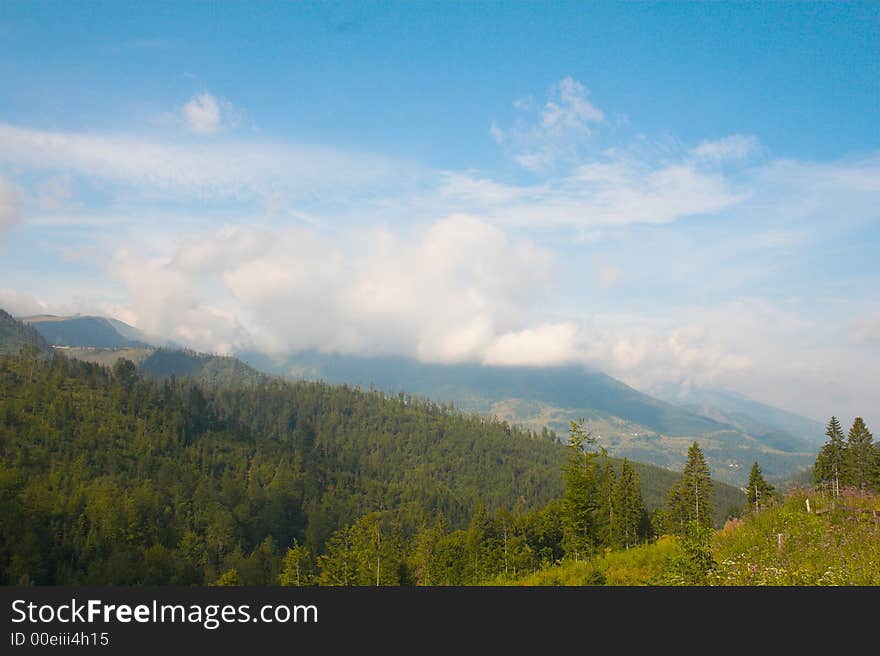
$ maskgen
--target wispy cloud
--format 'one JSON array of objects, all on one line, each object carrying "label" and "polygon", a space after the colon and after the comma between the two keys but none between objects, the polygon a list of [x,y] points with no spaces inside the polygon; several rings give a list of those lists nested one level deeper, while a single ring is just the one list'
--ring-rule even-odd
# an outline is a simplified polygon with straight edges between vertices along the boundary
[{"label": "wispy cloud", "polygon": [[690,151],[692,155],[704,159],[719,161],[732,159],[737,160],[744,159],[757,152],[760,147],[760,142],[754,135],[731,135],[720,139],[703,141]]},{"label": "wispy cloud", "polygon": [[510,185],[460,174],[446,177],[441,188],[443,197],[452,202],[468,203],[471,211],[481,211],[497,223],[546,229],[564,227],[593,228],[605,226],[668,223],[687,216],[716,213],[743,200],[748,193],[717,171],[705,170],[684,158],[677,161],[647,162],[616,155],[605,159],[582,164],[569,173],[535,185]]},{"label": "wispy cloud", "polygon": [[39,131],[0,123],[0,162],[39,171],[68,172],[73,175],[121,185],[138,194],[184,195],[197,198],[233,199],[256,195],[267,196],[280,188],[291,194],[310,194],[331,188],[341,195],[369,185],[371,189],[381,188],[383,181],[397,184],[413,169],[382,157],[324,147],[258,140],[227,140],[207,143],[176,143],[142,136]]},{"label": "wispy cloud", "polygon": [[511,150],[517,162],[525,168],[534,171],[542,171],[550,169],[558,163],[570,161],[578,156],[579,149],[592,134],[591,124],[601,124],[605,119],[604,112],[588,100],[588,90],[584,85],[570,77],[566,77],[551,87],[548,99],[544,102],[539,111],[535,112],[533,102],[522,100],[513,103],[521,115],[513,127],[504,130],[494,121],[490,127],[490,132],[496,141]]}]

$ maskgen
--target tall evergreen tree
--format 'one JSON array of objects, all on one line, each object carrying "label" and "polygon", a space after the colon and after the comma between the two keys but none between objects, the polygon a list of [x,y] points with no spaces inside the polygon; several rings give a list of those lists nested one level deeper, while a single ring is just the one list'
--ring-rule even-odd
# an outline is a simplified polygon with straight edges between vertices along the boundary
[{"label": "tall evergreen tree", "polygon": [[596,516],[596,525],[597,543],[616,549],[619,545],[619,538],[617,511],[618,511],[616,498],[617,480],[613,465],[610,460],[606,459],[601,469],[598,484],[598,506]]},{"label": "tall evergreen tree", "polygon": [[754,462],[750,472],[747,488],[747,510],[753,510],[757,512],[761,507],[765,507],[775,488],[771,485],[767,483],[763,477],[761,470],[757,462]]},{"label": "tall evergreen tree", "polygon": [[873,436],[868,430],[862,418],[856,417],[848,434],[847,446],[845,452],[845,475],[846,483],[863,489],[871,485],[873,481],[875,465],[875,453],[872,442]]},{"label": "tall evergreen tree", "polygon": [[836,417],[832,416],[827,424],[825,433],[829,439],[821,449],[814,466],[814,478],[817,484],[826,484],[830,486],[834,495],[838,496],[840,491],[841,479],[844,467],[846,445],[844,441],[844,437],[840,423]]},{"label": "tall evergreen tree", "polygon": [[691,522],[695,522],[701,526],[711,528],[713,523],[711,502],[712,490],[709,468],[697,443],[695,441],[688,450],[688,459],[684,469],[683,477],[678,487],[678,492],[669,496],[672,504],[670,509],[674,517],[678,517],[678,524],[684,528]]},{"label": "tall evergreen tree", "polygon": [[314,570],[310,553],[308,549],[300,545],[294,540],[293,546],[288,548],[282,564],[282,571],[279,577],[279,583],[283,586],[305,586],[314,584]]},{"label": "tall evergreen tree", "polygon": [[624,459],[615,490],[615,502],[617,522],[616,527],[616,544],[627,549],[638,542],[641,536],[640,529],[644,512],[639,475],[626,459]]},{"label": "tall evergreen tree", "polygon": [[595,438],[584,427],[584,420],[570,422],[570,431],[566,462],[564,466],[565,489],[563,503],[566,520],[564,543],[566,554],[577,560],[585,559],[592,549],[595,536],[595,513],[597,506],[597,489],[598,485],[595,459],[599,455],[587,449],[595,443]]}]

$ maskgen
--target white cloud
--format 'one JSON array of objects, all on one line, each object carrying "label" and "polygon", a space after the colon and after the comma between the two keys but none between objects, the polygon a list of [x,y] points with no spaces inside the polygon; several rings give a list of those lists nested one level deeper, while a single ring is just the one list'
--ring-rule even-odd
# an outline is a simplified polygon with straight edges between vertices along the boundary
[{"label": "white cloud", "polygon": [[718,161],[732,159],[745,159],[759,150],[761,142],[753,135],[731,135],[720,139],[703,141],[689,152],[693,155],[705,159]]},{"label": "white cloud", "polygon": [[146,259],[135,250],[120,250],[114,258],[113,272],[128,290],[138,328],[213,351],[255,344],[268,351],[280,353],[310,348],[347,353],[401,353],[432,361],[479,360],[497,336],[523,327],[525,309],[545,298],[552,284],[554,266],[549,254],[525,240],[513,241],[497,228],[469,215],[453,215],[427,226],[396,232],[386,228],[366,230],[349,238],[329,240],[310,228],[228,228],[187,240],[172,254]]},{"label": "white cloud", "polygon": [[579,332],[577,325],[571,322],[542,324],[522,330],[499,335],[486,348],[482,359],[483,363],[491,365],[514,366],[550,366],[570,363],[580,359],[578,340]]},{"label": "white cloud", "polygon": [[209,291],[201,281],[189,276],[173,267],[167,258],[147,258],[135,250],[121,250],[114,254],[110,267],[112,273],[126,288],[128,295],[128,307],[122,307],[126,320],[145,332],[167,338],[197,349],[210,352],[227,353],[248,343],[246,332],[232,313],[212,304]]},{"label": "white cloud", "polygon": [[22,202],[21,193],[18,187],[9,182],[2,176],[0,176],[0,234],[18,224],[22,217]]},{"label": "white cloud", "polygon": [[541,108],[537,117],[528,116],[534,113],[534,103],[526,99],[515,101],[514,106],[522,115],[514,126],[503,130],[494,120],[490,126],[490,133],[497,142],[507,145],[512,151],[517,162],[525,168],[534,171],[548,170],[560,162],[569,162],[577,158],[581,147],[592,134],[591,124],[599,124],[605,121],[605,114],[588,100],[588,91],[584,85],[570,77],[566,77],[551,87],[548,99]]},{"label": "white cloud", "polygon": [[218,131],[221,125],[221,110],[216,98],[207,92],[192,97],[182,108],[182,114],[189,129],[193,132],[199,134],[212,134]]},{"label": "white cloud", "polygon": [[237,199],[254,196],[268,198],[282,190],[299,197],[312,198],[316,192],[333,190],[340,198],[358,189],[368,188],[374,194],[393,182],[396,186],[412,177],[414,168],[380,157],[316,146],[256,140],[227,140],[208,143],[182,144],[127,135],[54,132],[33,130],[0,123],[0,163],[6,163],[41,171],[68,172],[74,175],[121,185],[131,194],[194,197],[200,199]]},{"label": "white cloud", "polygon": [[25,293],[20,293],[8,288],[0,288],[0,308],[17,317],[41,314],[50,312],[48,304],[29,294]]},{"label": "white cloud", "polygon": [[556,228],[570,226],[586,229],[633,224],[651,224],[668,223],[688,216],[712,214],[736,205],[747,197],[747,191],[733,184],[719,172],[704,170],[691,163],[682,161],[653,164],[622,157],[582,165],[568,175],[548,180],[541,184],[529,186],[508,185],[463,174],[447,174],[440,189],[440,199],[449,205],[459,203],[499,224],[544,228]]},{"label": "white cloud", "polygon": [[581,83],[567,76],[554,86],[550,99],[545,105],[541,114],[540,128],[545,135],[560,137],[573,132],[580,132],[589,133],[589,123],[601,123],[604,119],[604,113],[593,105],[587,100],[588,90]]}]

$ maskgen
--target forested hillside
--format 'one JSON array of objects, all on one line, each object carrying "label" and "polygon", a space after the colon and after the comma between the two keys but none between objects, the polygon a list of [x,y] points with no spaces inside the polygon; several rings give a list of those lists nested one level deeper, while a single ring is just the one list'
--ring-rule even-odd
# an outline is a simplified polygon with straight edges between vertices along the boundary
[{"label": "forested hillside", "polygon": [[729,393],[716,392],[705,399],[712,402],[687,408],[646,395],[605,374],[578,366],[490,366],[477,363],[442,364],[421,362],[407,357],[364,357],[303,351],[277,360],[257,352],[241,353],[236,357],[203,354],[169,347],[167,340],[146,334],[116,319],[92,316],[42,316],[26,318],[54,346],[75,357],[111,366],[119,356],[134,361],[149,377],[188,376],[211,385],[250,385],[267,373],[295,380],[312,380],[377,389],[393,395],[401,391],[497,418],[538,431],[545,427],[563,433],[571,421],[583,418],[601,446],[612,455],[676,470],[684,464],[687,448],[694,439],[699,440],[717,478],[738,487],[746,482],[746,466],[759,459],[770,477],[781,481],[808,467],[816,452],[815,423]]},{"label": "forested hillside", "polygon": [[[708,416],[647,395],[605,374],[576,365],[538,367],[516,366],[490,366],[477,363],[427,363],[404,357],[364,357],[304,351],[278,361],[257,353],[243,353],[238,356],[258,369],[292,378],[371,386],[392,393],[402,390],[475,411],[539,430],[545,426],[563,433],[571,421],[584,417],[588,428],[597,436],[598,443],[613,455],[677,470],[685,463],[687,447],[697,438],[718,479],[740,487],[746,482],[747,468],[754,460],[760,460],[770,476],[781,480],[810,465],[818,444],[802,435],[754,421],[744,412]],[[772,408],[755,403],[745,403],[740,399],[737,410],[755,408],[762,417],[779,419]]]},{"label": "forested hillside", "polygon": [[[3,505],[0,535],[0,563],[6,583],[208,583],[234,568],[247,583],[274,583],[286,548],[296,543],[318,558],[362,519],[375,512],[406,541],[439,522],[449,531],[466,528],[484,514],[546,512],[547,504],[563,492],[560,470],[564,449],[548,434],[534,433],[401,394],[393,396],[318,383],[294,383],[268,378],[249,387],[214,388],[175,378],[156,380],[141,378],[133,364],[122,359],[112,369],[59,356],[49,359],[27,355],[0,358],[0,501]],[[664,477],[673,484],[678,476],[657,468],[637,468],[654,489]],[[736,490],[716,484],[722,495],[716,506],[722,514],[741,497]]]},{"label": "forested hillside", "polygon": [[5,311],[0,308],[0,354],[18,354],[25,347],[31,347],[40,352],[50,353],[52,349],[39,332],[30,326],[18,321]]}]

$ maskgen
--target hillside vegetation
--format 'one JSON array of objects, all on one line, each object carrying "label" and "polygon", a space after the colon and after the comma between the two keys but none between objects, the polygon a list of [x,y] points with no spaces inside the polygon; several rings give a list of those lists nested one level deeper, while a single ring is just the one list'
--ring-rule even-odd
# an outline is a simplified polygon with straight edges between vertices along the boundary
[{"label": "hillside vegetation", "polygon": [[611,455],[679,470],[685,462],[687,450],[694,439],[699,441],[717,479],[738,486],[744,485],[748,464],[759,459],[769,477],[779,480],[791,477],[811,464],[816,448],[816,423],[729,393],[715,392],[702,399],[699,406],[689,408],[644,394],[603,373],[578,366],[534,367],[501,367],[470,363],[449,364],[427,363],[404,357],[364,357],[302,352],[280,361],[259,353],[241,353],[237,359],[170,349],[167,340],[146,334],[116,319],[92,316],[40,316],[26,318],[51,343],[72,356],[112,366],[118,356],[135,361],[144,373],[153,377],[188,376],[211,385],[249,385],[255,382],[257,371],[297,380],[311,380],[376,389],[394,395],[401,391],[490,416],[537,431],[547,428],[562,434],[572,420],[586,418],[586,426]]},{"label": "hillside vegetation", "polygon": [[[802,487],[790,493],[777,505],[729,523],[711,538],[711,567],[700,581],[689,581],[681,577],[681,565],[688,557],[682,538],[670,535],[663,536],[656,541],[627,550],[604,553],[589,562],[567,561],[515,579],[500,578],[496,583],[520,585],[678,585],[687,584],[744,586],[765,585],[849,585],[872,586],[880,585],[880,530],[872,512],[880,513],[880,495],[850,489],[836,499],[826,493]],[[806,507],[806,499],[810,499],[810,513]]]},{"label": "hillside vegetation", "polygon": [[[0,504],[0,565],[6,583],[210,583],[233,568],[245,583],[275,583],[286,547],[301,544],[316,559],[376,511],[410,550],[419,531],[435,526],[458,540],[462,529],[475,530],[475,518],[491,512],[487,525],[506,526],[503,512],[542,513],[553,527],[552,501],[562,493],[560,470],[564,448],[549,437],[401,394],[394,396],[324,384],[266,379],[250,387],[214,388],[182,379],[151,380],[140,376],[132,362],[120,361],[111,369],[57,355],[50,359],[25,355],[0,358]],[[677,481],[675,473],[641,466],[644,478]],[[738,491],[718,486],[731,499],[742,499]]]},{"label": "hillside vegetation", "polygon": [[[791,433],[733,413],[709,417],[640,392],[603,373],[576,366],[536,367],[501,367],[469,363],[453,364],[425,363],[402,357],[362,357],[303,352],[279,362],[255,353],[241,354],[242,359],[256,368],[292,378],[371,386],[392,394],[402,390],[439,401],[454,402],[458,408],[475,411],[538,430],[545,426],[562,434],[571,421],[584,417],[586,424],[611,455],[679,470],[684,464],[688,448],[695,439],[699,441],[717,479],[739,487],[746,482],[748,465],[758,459],[769,476],[782,479],[810,465],[815,455],[814,424],[808,434]],[[768,407],[753,403],[735,406],[756,410],[771,423],[779,424],[777,416]],[[788,421],[785,426],[803,426]]]},{"label": "hillside vegetation", "polygon": [[51,353],[51,348],[41,334],[34,328],[17,320],[0,308],[0,354],[17,355],[24,348],[31,348],[43,353]]}]

